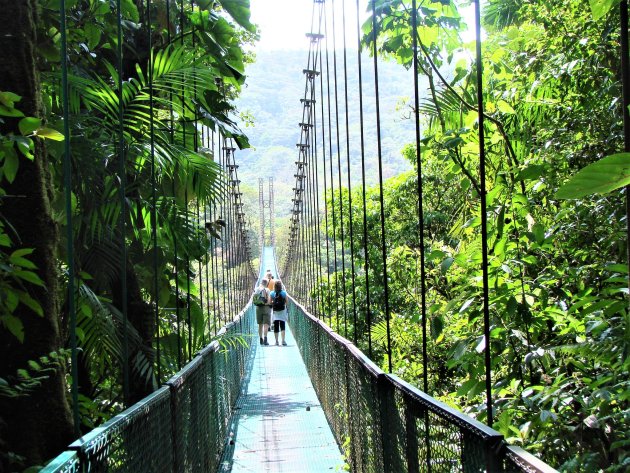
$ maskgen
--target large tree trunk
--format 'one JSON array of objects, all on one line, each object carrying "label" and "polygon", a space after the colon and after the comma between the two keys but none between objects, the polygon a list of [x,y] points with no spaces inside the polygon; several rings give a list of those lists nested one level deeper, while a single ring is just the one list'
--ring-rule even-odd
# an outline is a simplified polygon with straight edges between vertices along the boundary
[{"label": "large tree trunk", "polygon": [[[28,360],[35,360],[61,348],[63,344],[60,336],[58,290],[55,249],[58,241],[58,231],[51,216],[50,201],[52,189],[45,148],[42,143],[37,142],[33,162],[21,157],[17,178],[10,186],[6,181],[1,184],[8,194],[2,201],[1,213],[15,229],[21,241],[14,238],[15,247],[35,249],[30,259],[38,266],[37,273],[44,282],[45,289],[28,284],[29,293],[43,308],[45,316],[41,317],[20,304],[14,314],[23,322],[25,333],[24,343],[20,342],[13,336],[0,328],[0,378],[15,378],[17,368],[26,368]],[[13,471],[21,466],[40,464],[60,453],[74,437],[69,406],[67,401],[63,369],[57,368],[26,396],[15,398],[0,398],[0,470]],[[13,92],[23,97],[17,106],[26,116],[42,117],[40,86],[35,64],[36,24],[36,0],[0,0],[0,23],[2,30],[0,37],[0,62],[2,69],[0,76],[0,90]],[[17,120],[5,120],[4,124],[0,123],[0,131],[4,134],[17,131]],[[12,452],[25,458],[24,465],[10,464],[6,452]]]}]

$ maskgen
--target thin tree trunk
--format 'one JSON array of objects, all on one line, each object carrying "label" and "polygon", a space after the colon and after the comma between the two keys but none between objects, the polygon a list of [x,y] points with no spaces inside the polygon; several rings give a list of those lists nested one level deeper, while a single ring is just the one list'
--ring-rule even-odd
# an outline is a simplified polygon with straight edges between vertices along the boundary
[{"label": "thin tree trunk", "polygon": [[[55,250],[58,240],[58,230],[51,216],[50,201],[52,189],[45,148],[37,139],[33,162],[21,157],[17,177],[11,185],[5,181],[0,184],[7,192],[0,208],[1,213],[17,232],[19,240],[11,234],[16,248],[31,248],[35,250],[29,257],[37,266],[37,273],[45,284],[45,289],[28,284],[28,292],[42,306],[44,314],[42,318],[23,305],[19,305],[14,313],[23,323],[25,332],[24,343],[20,342],[12,335],[0,328],[0,378],[15,379],[17,369],[27,368],[27,362],[57,351],[64,346],[60,336],[59,295]],[[0,471],[4,465],[9,472],[24,466],[44,463],[62,451],[73,438],[73,429],[62,368],[56,368],[27,395],[14,398],[0,398]],[[36,0],[0,0],[0,23],[2,27],[0,38],[0,62],[2,69],[0,76],[0,90],[18,94],[23,98],[16,106],[27,116],[42,117],[40,86],[35,64],[36,26]],[[4,134],[17,131],[17,119],[5,119],[5,123],[0,123],[0,131]],[[24,457],[22,465],[6,458],[9,451]]]}]

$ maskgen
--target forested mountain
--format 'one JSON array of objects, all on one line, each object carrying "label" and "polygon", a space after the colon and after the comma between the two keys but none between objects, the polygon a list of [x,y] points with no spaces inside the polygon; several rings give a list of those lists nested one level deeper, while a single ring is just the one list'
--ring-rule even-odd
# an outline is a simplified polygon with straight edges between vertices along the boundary
[{"label": "forested mountain", "polygon": [[[238,151],[238,159],[242,165],[238,170],[247,200],[252,201],[253,218],[257,218],[258,178],[274,177],[276,211],[279,216],[286,215],[290,212],[291,189],[294,184],[294,166],[298,153],[296,146],[300,136],[299,122],[302,118],[302,105],[299,100],[304,97],[305,80],[303,70],[307,65],[308,51],[279,50],[258,52],[254,63],[246,66],[247,82],[237,103],[239,111],[254,122],[244,129],[253,148]],[[379,60],[382,156],[384,178],[390,177],[410,168],[410,164],[401,153],[403,147],[414,139],[413,123],[409,118],[409,108],[401,104],[413,94],[411,73],[396,63]],[[363,52],[363,95],[365,122],[366,179],[368,184],[376,184],[378,177],[376,154],[376,141],[374,79],[373,59]],[[349,116],[351,177],[354,186],[361,183],[361,150],[359,134],[359,86],[357,78],[357,52],[349,50],[347,56]],[[337,52],[337,100],[339,112],[340,153],[344,187],[347,179],[344,79],[343,68],[343,52]],[[330,93],[333,136],[332,145],[335,180],[337,175],[337,153],[335,115],[335,90],[333,70],[333,54],[330,50],[328,54],[330,76],[322,76],[324,92],[324,113],[328,114],[328,97]],[[317,117],[318,125],[321,118],[320,97],[318,89]],[[317,136],[317,146],[321,146],[321,130]],[[326,58],[323,54],[324,70]],[[329,157],[328,143],[326,152]]]}]

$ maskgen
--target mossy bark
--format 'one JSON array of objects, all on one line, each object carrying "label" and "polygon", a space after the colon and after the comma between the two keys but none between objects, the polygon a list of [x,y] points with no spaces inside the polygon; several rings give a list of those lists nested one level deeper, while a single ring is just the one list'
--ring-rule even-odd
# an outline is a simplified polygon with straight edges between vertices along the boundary
[{"label": "mossy bark", "polygon": [[[42,306],[44,314],[42,318],[20,304],[14,313],[24,324],[25,337],[22,343],[0,327],[0,377],[12,379],[18,369],[26,367],[29,361],[59,350],[64,345],[60,334],[59,287],[56,252],[59,237],[57,227],[51,216],[50,202],[52,194],[51,178],[44,144],[37,140],[33,161],[21,157],[17,176],[13,184],[1,183],[8,195],[2,200],[1,213],[15,230],[19,240],[12,235],[16,247],[35,249],[30,258],[37,266],[37,273],[45,284],[45,288],[29,285],[29,292]],[[21,467],[44,463],[62,451],[74,437],[64,378],[64,370],[60,368],[55,370],[26,396],[0,400],[0,470],[13,471]],[[37,0],[0,0],[0,23],[2,27],[0,38],[0,62],[3,66],[0,76],[0,90],[14,92],[23,98],[16,106],[27,116],[42,117],[39,79],[36,68],[36,40]],[[1,133],[17,132],[17,119],[6,119],[0,126]],[[22,462],[9,459],[9,452],[25,458]]]}]

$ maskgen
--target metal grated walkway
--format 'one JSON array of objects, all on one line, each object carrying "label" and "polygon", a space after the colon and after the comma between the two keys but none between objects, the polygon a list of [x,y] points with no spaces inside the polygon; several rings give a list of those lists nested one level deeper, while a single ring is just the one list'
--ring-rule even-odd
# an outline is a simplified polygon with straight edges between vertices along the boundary
[{"label": "metal grated walkway", "polygon": [[269,347],[257,345],[252,354],[249,378],[245,380],[232,421],[229,440],[221,463],[220,472],[273,472],[292,473],[345,471],[343,458],[320,405],[292,334],[288,327],[286,339],[288,346],[276,346],[272,332],[269,338]]}]

